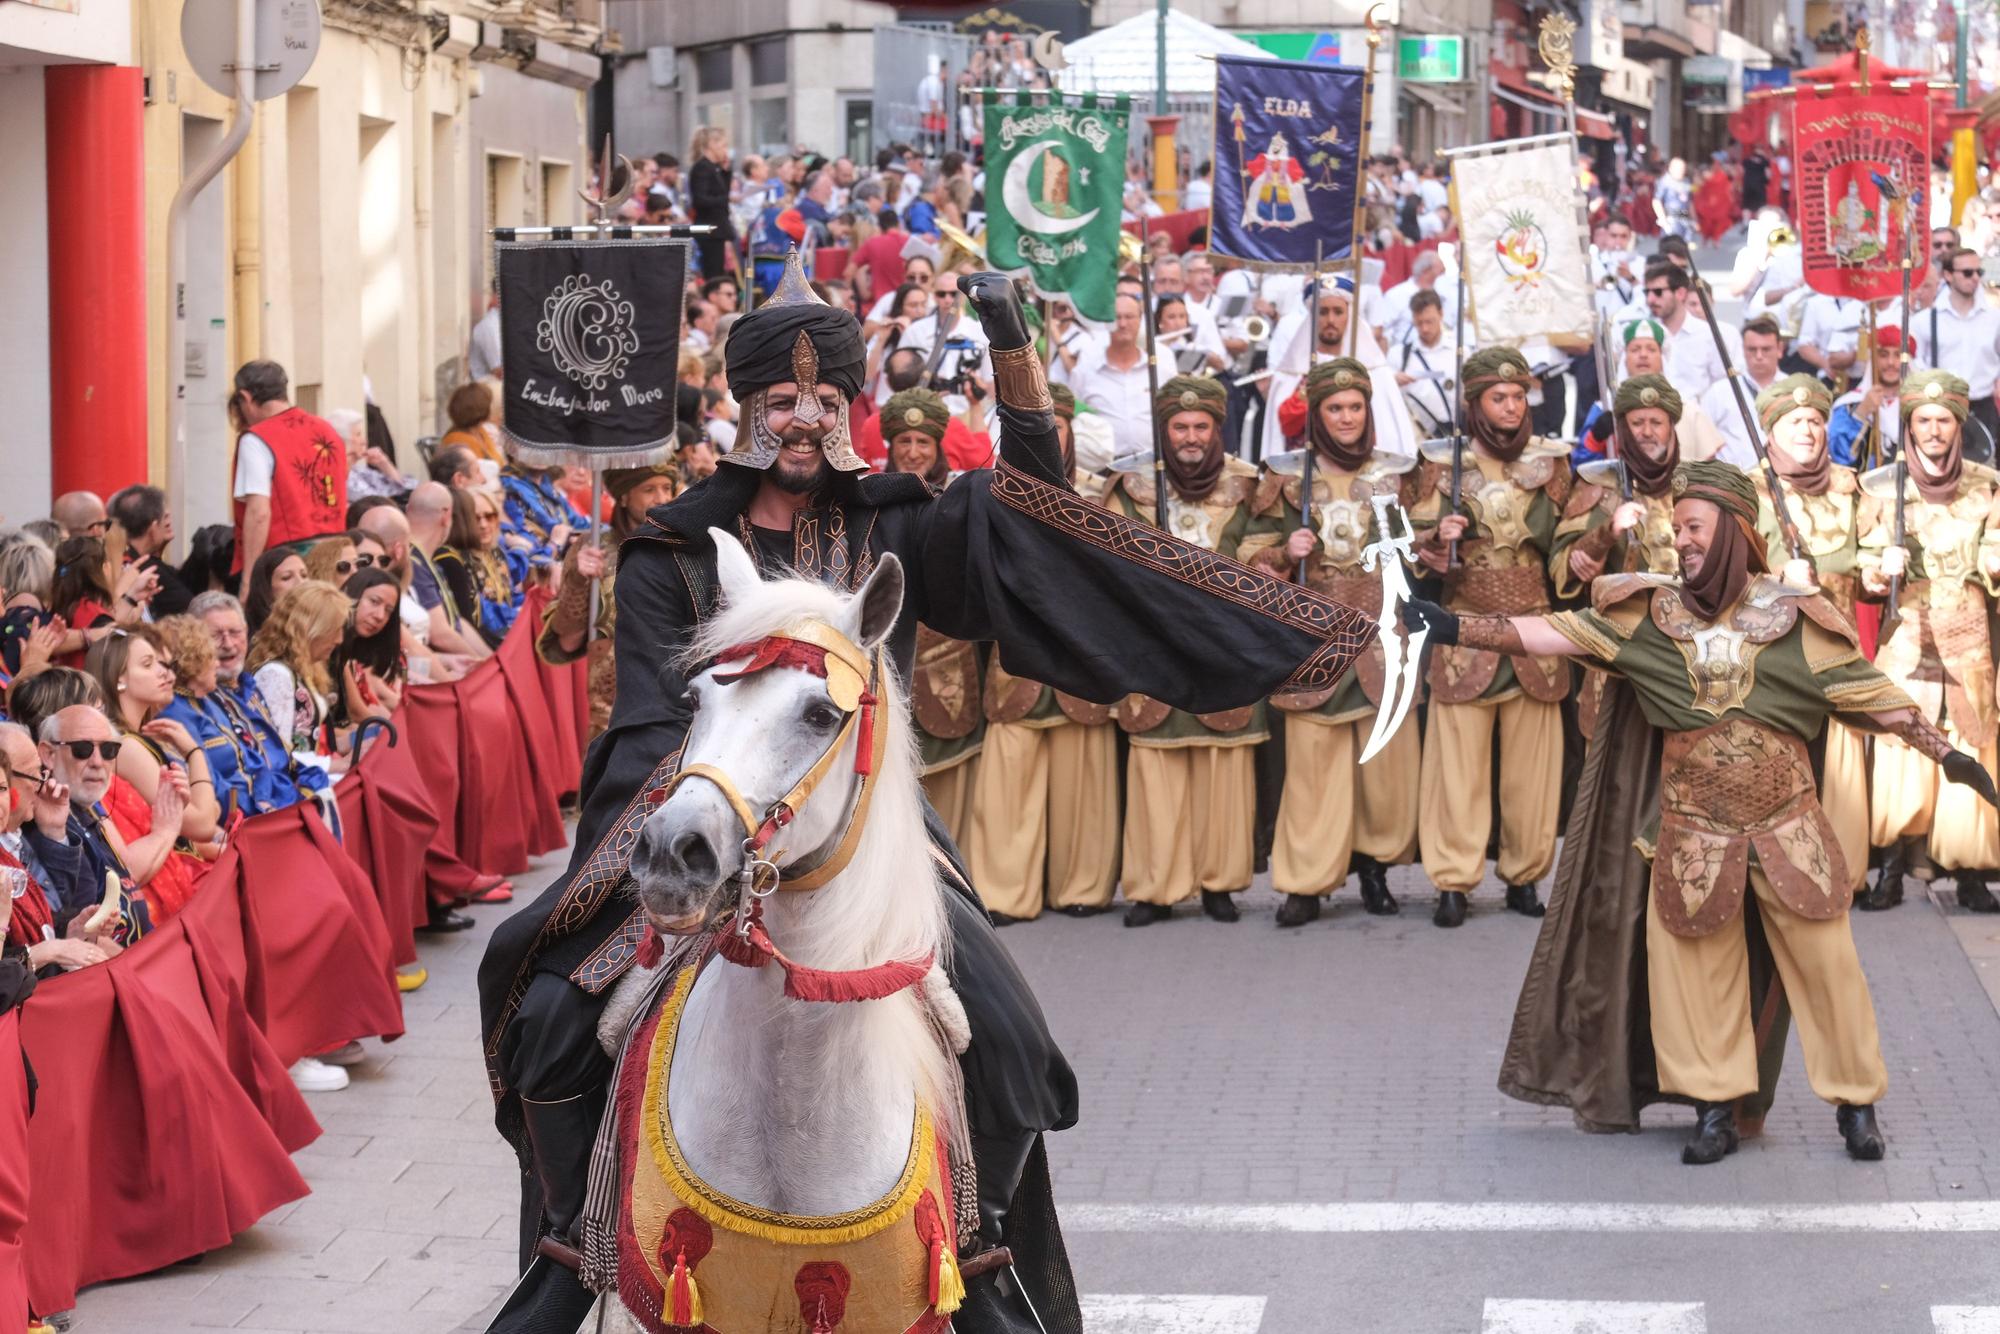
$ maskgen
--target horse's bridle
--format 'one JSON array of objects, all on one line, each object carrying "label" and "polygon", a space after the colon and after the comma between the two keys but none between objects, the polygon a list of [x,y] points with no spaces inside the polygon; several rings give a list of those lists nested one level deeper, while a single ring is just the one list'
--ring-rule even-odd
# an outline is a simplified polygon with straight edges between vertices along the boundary
[{"label": "horse's bridle", "polygon": [[[654,805],[663,804],[687,780],[700,778],[718,789],[744,830],[744,865],[737,874],[739,898],[735,931],[739,939],[748,940],[759,915],[758,902],[776,890],[807,891],[826,885],[846,866],[855,852],[884,755],[887,729],[876,726],[875,715],[887,654],[880,646],[872,655],[836,629],[822,623],[808,623],[787,632],[724,650],[716,658],[716,665],[745,662],[741,667],[715,677],[725,685],[771,667],[795,667],[825,679],[830,701],[846,716],[825,750],[787,792],[772,802],[759,817],[727,771],[705,762],[686,765],[648,797]],[[816,862],[782,869],[762,855],[767,845],[793,820],[828,774],[849,735],[858,735],[854,771],[860,776],[841,835],[832,850]]]}]

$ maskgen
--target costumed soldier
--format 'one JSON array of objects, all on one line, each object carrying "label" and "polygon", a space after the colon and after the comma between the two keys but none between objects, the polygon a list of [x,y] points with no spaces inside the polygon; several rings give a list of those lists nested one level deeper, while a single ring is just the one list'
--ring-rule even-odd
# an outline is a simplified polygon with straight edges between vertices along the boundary
[{"label": "costumed soldier", "polygon": [[[1123,923],[1134,928],[1169,919],[1172,906],[1199,892],[1203,911],[1216,921],[1233,922],[1240,917],[1232,896],[1252,882],[1255,805],[1254,747],[1268,739],[1264,702],[1200,714],[1179,709],[1148,694],[1133,693],[1119,703],[1118,722],[1130,738],[1121,881],[1129,905]],[[1225,451],[1222,434],[1227,402],[1226,387],[1214,378],[1176,375],[1162,385],[1152,407],[1164,430],[1168,532],[1194,546],[1235,558],[1247,533],[1256,469]],[[1141,523],[1156,522],[1157,504],[1153,473],[1120,473],[1110,484],[1104,504],[1114,512]]]},{"label": "costumed soldier", "polygon": [[[1505,906],[1528,917],[1544,914],[1535,885],[1555,859],[1564,734],[1559,706],[1570,690],[1571,666],[1559,657],[1500,653],[1468,644],[1434,649],[1428,677],[1430,709],[1421,765],[1419,823],[1422,863],[1439,894],[1433,921],[1444,928],[1463,924],[1469,893],[1482,880],[1493,817],[1494,771],[1498,767],[1499,851],[1496,869],[1506,886]],[[1550,607],[1547,567],[1573,482],[1564,445],[1532,436],[1526,391],[1533,378],[1525,360],[1513,349],[1495,346],[1468,355],[1463,368],[1468,439],[1463,456],[1461,498],[1470,515],[1451,512],[1452,442],[1426,442],[1411,522],[1420,532],[1419,561],[1444,575],[1444,604],[1464,614],[1532,614]],[[1449,543],[1458,542],[1459,563],[1447,570]]]},{"label": "costumed soldier", "polygon": [[1745,898],[1753,895],[1798,1021],[1811,1086],[1837,1109],[1837,1125],[1851,1157],[1881,1159],[1885,1143],[1873,1109],[1887,1083],[1868,986],[1854,949],[1840,849],[1816,794],[1807,742],[1836,711],[1856,726],[1898,735],[1990,801],[1999,801],[1990,774],[1927,721],[1904,693],[1862,657],[1850,622],[1815,588],[1785,584],[1765,573],[1755,488],[1730,464],[1684,463],[1675,476],[1675,525],[1682,575],[1607,575],[1594,584],[1592,609],[1539,616],[1457,616],[1429,603],[1408,603],[1409,624],[1429,627],[1433,641],[1508,652],[1587,656],[1629,682],[1651,722],[1667,733],[1660,773],[1659,821],[1645,940],[1652,1044],[1660,1090],[1697,1102],[1697,1129],[1681,1155],[1688,1164],[1716,1163],[1738,1145],[1734,1103],[1760,1086],[1748,981]]},{"label": "costumed soldier", "polygon": [[[573,866],[540,899],[498,926],[481,967],[482,1028],[500,1129],[523,1156],[523,1260],[582,1238],[594,1256],[616,1222],[587,1205],[588,1166],[613,1063],[597,1036],[609,989],[637,958],[645,919],[621,884],[651,794],[670,782],[690,719],[682,650],[719,599],[713,529],[736,536],[760,566],[854,588],[891,552],[905,568],[904,610],[888,642],[898,672],[909,678],[919,622],[957,639],[995,642],[1007,670],[1104,703],[1135,689],[1198,712],[1242,707],[1280,688],[1321,689],[1343,672],[1374,629],[1349,609],[1087,504],[1064,476],[1044,373],[1009,280],[994,273],[960,279],[992,341],[1002,445],[999,467],[967,473],[940,495],[913,475],[871,475],[852,449],[847,416],[866,365],[857,321],[814,297],[795,254],[777,294],[733,327],[727,371],[743,429],[714,474],[650,515],[619,551],[617,695],[610,725],[588,754]],[[952,1319],[958,1334],[1077,1331],[1082,1324],[1053,1206],[1040,1134],[1075,1121],[1076,1083],[1035,1002],[960,872],[948,839],[933,825],[951,941],[946,968],[969,1019],[970,1044],[961,1060],[978,1195],[971,1252],[1002,1244],[1013,1251],[1013,1267],[968,1268],[966,1300]],[[576,1328],[592,1296],[561,1262],[537,1259],[496,1320],[498,1330]]]},{"label": "costumed soldier", "polygon": [[[1613,405],[1614,457],[1579,465],[1579,478],[1556,532],[1550,567],[1556,597],[1565,601],[1582,597],[1600,573],[1674,573],[1679,568],[1673,546],[1671,480],[1681,458],[1675,429],[1683,409],[1682,397],[1662,375],[1635,375],[1618,385]],[[1587,668],[1578,696],[1578,725],[1586,740],[1592,735],[1607,677]]]},{"label": "costumed soldier", "polygon": [[[573,542],[564,558],[564,578],[560,593],[545,613],[536,648],[543,661],[562,666],[587,656],[590,737],[593,741],[607,727],[615,700],[616,680],[614,645],[616,622],[615,579],[619,547],[645,520],[648,511],[674,498],[678,473],[672,463],[647,467],[605,470],[603,481],[615,504],[610,524],[601,531],[597,545]],[[591,580],[600,580],[596,639],[587,639]]]},{"label": "costumed soldier", "polygon": [[[1859,538],[1866,502],[1854,470],[1832,463],[1827,430],[1832,397],[1823,383],[1809,375],[1793,375],[1779,379],[1758,394],[1754,405],[1767,440],[1771,464],[1781,481],[1789,513],[1805,549],[1805,561],[1793,562],[1761,468],[1750,475],[1759,497],[1758,530],[1764,541],[1767,565],[1792,585],[1815,584],[1850,622],[1854,618],[1858,594]],[[1865,739],[1838,719],[1828,719],[1820,772],[1820,798],[1839,839],[1852,889],[1861,889],[1868,865],[1869,787]]]},{"label": "costumed soldier", "polygon": [[[984,739],[985,720],[981,707],[980,651],[978,644],[946,637],[925,626],[919,626],[911,694],[920,747],[920,765],[926,795],[956,845],[963,847],[968,826],[973,776]],[[928,389],[911,388],[893,395],[883,407],[882,422],[888,454],[885,472],[913,474],[940,492],[952,476],[941,445],[952,414],[943,398]]]},{"label": "costumed soldier", "polygon": [[[1878,509],[1861,539],[1861,579],[1868,594],[1886,597],[1892,576],[1901,576],[1895,623],[1878,648],[1875,664],[1906,691],[1962,752],[1976,756],[1990,773],[1996,766],[1995,669],[1991,637],[1992,595],[2000,578],[2000,473],[1962,457],[1962,426],[1969,409],[1968,383],[1948,370],[1913,371],[1901,389],[1902,438],[1908,447],[1902,546],[1895,545],[1895,465],[1870,471],[1861,484]],[[1885,737],[1876,744],[1871,796],[1871,842],[1882,851],[1877,883],[1857,901],[1864,910],[1886,909],[1901,902],[1910,845],[1923,847],[1932,865],[1955,874],[1960,905],[1976,912],[2000,912],[1984,876],[2000,865],[2000,824],[1995,812],[1955,787],[1941,788],[1925,755]]]},{"label": "costumed soldier", "polygon": [[[1276,916],[1279,927],[1299,927],[1319,918],[1322,899],[1345,882],[1351,866],[1358,873],[1363,907],[1373,915],[1390,915],[1400,910],[1387,885],[1387,866],[1409,862],[1415,854],[1420,749],[1415,714],[1408,714],[1363,775],[1359,762],[1385,689],[1385,658],[1379,642],[1370,645],[1353,672],[1329,690],[1273,697],[1272,705],[1287,714],[1285,768],[1271,863],[1273,887],[1286,896]],[[1375,450],[1369,369],[1357,360],[1341,357],[1313,366],[1302,386],[1310,411],[1306,431],[1313,454],[1312,527],[1307,527],[1301,502],[1305,476],[1277,472],[1284,456],[1265,460],[1272,470],[1260,485],[1240,558],[1290,580],[1304,562],[1307,585],[1374,618],[1380,614],[1384,578],[1362,566],[1364,548],[1380,538],[1371,497],[1386,494],[1407,506],[1415,460]]]},{"label": "costumed soldier", "polygon": [[[997,660],[989,662],[985,693],[986,740],[974,775],[970,831],[965,849],[968,870],[996,924],[1035,918],[1044,905],[1077,918],[1101,913],[1110,907],[1118,876],[1119,785],[1116,732],[1110,708],[1009,673]],[[1082,494],[1096,490],[1096,479],[1077,473],[1072,428],[1076,401],[1068,386],[1050,386],[1064,466]]]}]

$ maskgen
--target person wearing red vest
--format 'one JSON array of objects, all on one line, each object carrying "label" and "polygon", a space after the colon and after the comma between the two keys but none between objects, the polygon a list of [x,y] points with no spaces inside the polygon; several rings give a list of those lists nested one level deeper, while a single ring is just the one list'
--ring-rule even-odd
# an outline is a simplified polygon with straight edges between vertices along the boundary
[{"label": "person wearing red vest", "polygon": [[327,422],[289,403],[287,372],[274,361],[258,360],[245,363],[236,373],[229,412],[239,431],[233,460],[235,548],[232,576],[251,570],[263,552],[274,547],[304,544],[345,529],[347,490],[345,449],[340,433]]}]

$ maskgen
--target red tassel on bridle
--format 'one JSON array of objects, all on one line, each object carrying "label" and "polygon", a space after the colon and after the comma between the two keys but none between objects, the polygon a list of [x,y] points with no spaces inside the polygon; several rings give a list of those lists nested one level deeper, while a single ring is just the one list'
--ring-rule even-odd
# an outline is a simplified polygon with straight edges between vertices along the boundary
[{"label": "red tassel on bridle", "polygon": [[920,984],[933,965],[933,953],[915,961],[892,961],[857,970],[823,970],[795,963],[776,948],[763,925],[761,899],[752,902],[746,931],[726,930],[719,937],[718,950],[731,963],[754,969],[776,962],[786,974],[784,993],[791,999],[808,1002],[835,1003],[883,999]]},{"label": "red tassel on bridle", "polygon": [[877,699],[872,690],[864,690],[859,701],[860,717],[857,727],[857,740],[854,770],[858,775],[869,776],[873,774],[873,757]]}]

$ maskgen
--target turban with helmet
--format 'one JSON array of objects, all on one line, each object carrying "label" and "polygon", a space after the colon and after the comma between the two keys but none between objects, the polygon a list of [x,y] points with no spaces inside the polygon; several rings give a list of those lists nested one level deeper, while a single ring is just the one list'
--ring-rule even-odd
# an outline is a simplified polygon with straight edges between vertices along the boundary
[{"label": "turban with helmet", "polygon": [[1225,420],[1227,408],[1227,390],[1220,380],[1204,376],[1176,375],[1162,385],[1154,402],[1156,412],[1163,421],[1182,411],[1202,411],[1212,416],[1219,425]]},{"label": "turban with helmet", "polygon": [[1617,389],[1614,404],[1614,414],[1621,417],[1637,408],[1657,408],[1666,412],[1670,419],[1677,423],[1681,418],[1684,408],[1682,396],[1663,375],[1645,374],[1631,377],[1621,382]]},{"label": "turban with helmet", "polygon": [[739,433],[736,448],[721,457],[724,462],[759,470],[769,468],[778,458],[779,440],[766,424],[763,392],[776,383],[799,383],[800,397],[793,421],[810,427],[825,414],[812,388],[822,383],[837,387],[842,400],[821,442],[827,462],[844,473],[866,471],[867,465],[854,453],[847,423],[847,405],[860,390],[865,371],[865,351],[857,321],[851,313],[828,306],[808,285],[797,250],[787,256],[784,274],[772,296],[733,324],[724,350],[729,393],[743,406],[747,429]]},{"label": "turban with helmet", "polygon": [[1912,372],[1904,379],[1900,393],[1901,410],[1906,415],[1923,406],[1945,407],[1961,423],[1967,418],[1970,404],[1969,383],[1958,375],[1944,369],[1926,369]]},{"label": "turban with helmet", "polygon": [[1823,418],[1830,417],[1832,405],[1831,393],[1815,376],[1799,373],[1783,377],[1761,391],[1755,400],[1760,425],[1768,433],[1782,417],[1799,408],[1811,408]]}]

